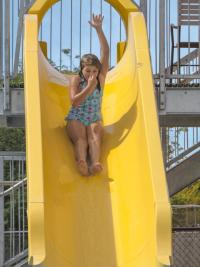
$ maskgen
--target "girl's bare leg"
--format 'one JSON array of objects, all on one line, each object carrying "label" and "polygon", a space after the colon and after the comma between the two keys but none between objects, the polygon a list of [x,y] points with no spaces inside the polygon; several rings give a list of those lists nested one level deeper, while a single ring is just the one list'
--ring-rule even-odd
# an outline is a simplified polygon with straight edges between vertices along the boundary
[{"label": "girl's bare leg", "polygon": [[68,135],[72,142],[73,142],[74,146],[75,157],[79,171],[82,175],[87,176],[89,175],[87,161],[86,162],[87,154],[88,143],[87,140],[87,135],[86,128],[80,121],[76,120],[69,120],[67,124],[67,131]]},{"label": "girl's bare leg", "polygon": [[87,126],[87,133],[89,148],[89,153],[91,161],[91,172],[94,174],[102,171],[102,166],[100,162],[98,161],[100,160],[101,146],[103,134],[103,127],[101,121],[97,121],[99,122],[92,123],[91,125]]}]

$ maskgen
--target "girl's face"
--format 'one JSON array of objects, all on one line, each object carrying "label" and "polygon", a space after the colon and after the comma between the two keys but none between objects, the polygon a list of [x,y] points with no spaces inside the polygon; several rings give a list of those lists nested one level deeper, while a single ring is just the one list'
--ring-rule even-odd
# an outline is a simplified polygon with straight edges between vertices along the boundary
[{"label": "girl's face", "polygon": [[99,72],[98,68],[96,66],[90,65],[92,66],[85,66],[82,70],[83,75],[86,80],[89,80],[87,79],[91,76],[93,76],[97,77]]}]

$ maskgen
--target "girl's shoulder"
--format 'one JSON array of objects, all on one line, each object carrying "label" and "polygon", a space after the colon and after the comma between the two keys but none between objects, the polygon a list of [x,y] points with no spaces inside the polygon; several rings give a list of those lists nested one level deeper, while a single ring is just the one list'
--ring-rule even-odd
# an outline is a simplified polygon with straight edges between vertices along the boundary
[{"label": "girl's shoulder", "polygon": [[70,87],[79,87],[79,86],[81,82],[81,77],[78,75],[73,75],[71,78],[70,83]]},{"label": "girl's shoulder", "polygon": [[72,84],[73,83],[77,83],[77,84],[81,82],[81,78],[80,75],[76,74],[77,75],[73,75],[71,79]]}]

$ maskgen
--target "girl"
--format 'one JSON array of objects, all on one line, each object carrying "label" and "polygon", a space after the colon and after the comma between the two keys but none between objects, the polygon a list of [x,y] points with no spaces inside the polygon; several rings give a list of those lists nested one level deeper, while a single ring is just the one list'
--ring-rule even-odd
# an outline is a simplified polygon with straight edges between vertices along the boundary
[{"label": "girl", "polygon": [[[93,19],[88,23],[96,30],[100,42],[101,54],[100,61],[94,54],[87,54],[82,57],[80,63],[80,71],[79,75],[74,76],[70,85],[70,95],[72,106],[68,115],[66,118],[68,122],[67,125],[67,132],[69,137],[74,145],[75,155],[78,169],[82,176],[86,176],[98,173],[102,171],[102,166],[99,161],[100,157],[100,148],[102,139],[103,131],[101,111],[101,105],[102,91],[104,86],[105,80],[109,65],[109,48],[108,43],[102,29],[103,16],[99,15],[93,15]],[[90,169],[87,162],[88,151],[91,164]]]}]

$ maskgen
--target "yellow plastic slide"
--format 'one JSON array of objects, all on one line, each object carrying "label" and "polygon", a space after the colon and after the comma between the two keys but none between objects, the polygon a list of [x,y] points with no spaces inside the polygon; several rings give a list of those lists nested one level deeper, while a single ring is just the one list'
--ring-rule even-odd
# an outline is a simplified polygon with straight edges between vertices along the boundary
[{"label": "yellow plastic slide", "polygon": [[44,14],[47,10],[57,0],[36,0],[25,17],[24,57],[25,61],[25,97],[26,119],[28,190],[29,264],[34,266],[55,267],[153,267],[170,266],[171,246],[171,214],[161,150],[158,121],[149,53],[146,29],[143,15],[131,0],[108,0],[116,8],[123,18],[127,31],[127,44],[123,55],[117,66],[108,73],[104,93],[102,109],[105,132],[102,153],[103,173],[97,176],[86,178],[80,176],[76,169],[73,152],[73,148],[67,137],[64,118],[70,107],[68,84],[70,78],[56,71],[48,62],[45,56],[44,44],[40,45],[38,41],[38,28]]}]

